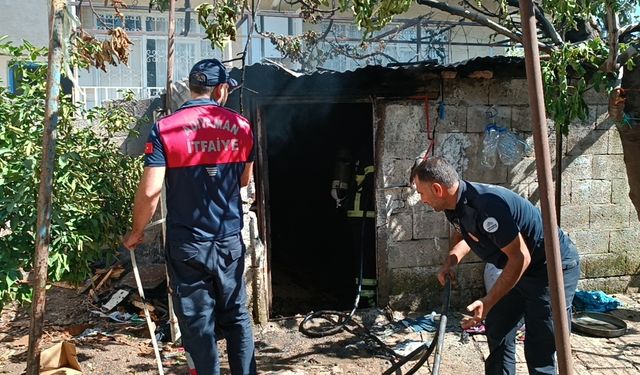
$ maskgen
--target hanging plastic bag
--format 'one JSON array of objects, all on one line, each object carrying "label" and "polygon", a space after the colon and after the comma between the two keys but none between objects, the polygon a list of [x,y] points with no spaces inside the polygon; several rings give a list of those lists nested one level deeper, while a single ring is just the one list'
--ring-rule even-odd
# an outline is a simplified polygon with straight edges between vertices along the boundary
[{"label": "hanging plastic bag", "polygon": [[486,126],[483,140],[482,155],[481,164],[488,168],[494,168],[496,164],[497,152],[498,145],[499,141],[499,132],[498,127],[494,124]]},{"label": "hanging plastic bag", "polygon": [[513,165],[520,161],[524,157],[526,144],[520,137],[507,129],[500,127],[499,132],[498,143],[497,148],[499,157],[503,164],[508,165]]}]

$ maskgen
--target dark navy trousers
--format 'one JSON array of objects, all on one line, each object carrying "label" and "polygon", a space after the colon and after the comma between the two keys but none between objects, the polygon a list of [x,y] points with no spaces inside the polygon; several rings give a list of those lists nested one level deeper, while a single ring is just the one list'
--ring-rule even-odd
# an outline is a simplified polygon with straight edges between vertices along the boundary
[{"label": "dark navy trousers", "polygon": [[198,375],[218,375],[220,362],[216,342],[216,334],[222,334],[227,341],[228,358],[232,374],[237,375],[256,374],[256,367],[251,319],[246,304],[247,300],[244,279],[244,255],[246,251],[240,233],[217,240],[182,242],[169,240],[167,247],[167,261],[172,291],[172,298],[181,331],[184,348],[190,355],[195,365]]},{"label": "dark navy trousers", "polygon": [[[525,328],[525,335],[524,348],[529,374],[556,374],[556,350],[553,327],[548,277],[545,264],[542,269],[535,275],[529,275],[523,276],[513,289],[506,295],[491,309],[486,318],[485,322],[490,354],[485,362],[485,374],[490,375],[512,375],[516,373],[516,347],[515,341],[517,330],[517,324],[524,316]],[[580,270],[578,254],[574,246],[569,257],[562,262],[563,268],[564,289],[569,323],[571,322],[571,306],[580,275]]]}]

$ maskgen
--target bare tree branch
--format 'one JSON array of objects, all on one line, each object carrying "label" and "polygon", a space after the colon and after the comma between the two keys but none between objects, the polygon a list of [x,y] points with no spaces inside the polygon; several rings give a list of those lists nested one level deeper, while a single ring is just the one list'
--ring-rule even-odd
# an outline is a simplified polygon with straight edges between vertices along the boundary
[{"label": "bare tree branch", "polygon": [[383,33],[371,38],[367,41],[374,42],[379,41],[388,36],[397,33],[410,27],[412,27],[416,25],[421,23],[422,19],[422,16],[406,21],[402,26],[400,26],[397,28]]},{"label": "bare tree branch", "polygon": [[[514,33],[508,29],[494,21],[482,15],[476,13],[472,13],[466,9],[456,6],[447,4],[441,1],[435,0],[417,0],[417,3],[437,9],[448,13],[454,15],[460,16],[473,21],[490,28],[498,33],[503,35],[519,43],[522,43],[522,35],[520,34]],[[554,49],[554,47],[541,42],[537,42],[541,51],[549,52]]]},{"label": "bare tree branch", "polygon": [[609,55],[605,64],[605,71],[609,73],[616,71],[618,48],[619,26],[619,21],[617,11],[616,13],[610,5],[607,8],[608,40],[609,44]]},{"label": "bare tree branch", "polygon": [[624,37],[634,32],[640,31],[640,23],[636,23],[638,24],[630,24],[621,28],[619,32],[619,40],[620,40]]},{"label": "bare tree branch", "polygon": [[[551,39],[554,44],[563,44],[564,42],[562,38],[551,22],[544,14],[542,10],[537,3],[534,2],[534,14],[536,18],[540,25],[541,30]],[[519,0],[508,0],[508,5],[519,9]]]},{"label": "bare tree branch", "polygon": [[484,5],[485,4],[480,3],[483,9],[478,8],[474,3],[468,0],[463,0],[464,4],[471,8],[475,11],[486,16],[491,17],[499,17],[499,15],[495,13],[489,11]]}]

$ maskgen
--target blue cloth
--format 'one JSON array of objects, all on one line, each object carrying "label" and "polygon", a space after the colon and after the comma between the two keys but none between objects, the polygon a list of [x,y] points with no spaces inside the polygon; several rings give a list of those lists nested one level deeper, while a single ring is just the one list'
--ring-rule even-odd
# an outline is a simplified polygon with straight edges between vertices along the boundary
[{"label": "blue cloth", "polygon": [[421,332],[425,331],[430,332],[436,332],[439,323],[435,321],[435,312],[432,312],[431,314],[416,318],[417,319],[404,319],[400,322],[405,326],[412,329],[415,332]]},{"label": "blue cloth", "polygon": [[623,304],[615,298],[608,295],[602,291],[577,291],[573,303],[577,311],[606,312],[616,309]]}]

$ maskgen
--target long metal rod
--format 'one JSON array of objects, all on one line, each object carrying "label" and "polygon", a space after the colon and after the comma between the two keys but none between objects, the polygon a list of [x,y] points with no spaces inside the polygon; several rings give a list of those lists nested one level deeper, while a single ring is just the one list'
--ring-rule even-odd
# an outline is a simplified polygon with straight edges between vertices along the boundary
[{"label": "long metal rod", "polygon": [[48,270],[48,259],[50,242],[53,178],[56,141],[56,129],[58,122],[59,99],[61,66],[63,54],[62,45],[62,36],[65,0],[54,0],[50,2],[49,27],[48,76],[47,74],[45,112],[43,138],[43,151],[41,163],[40,182],[37,207],[37,220],[33,269],[35,275],[33,289],[32,307],[30,320],[29,341],[26,375],[37,375],[39,371],[40,356],[46,297],[46,286]]},{"label": "long metal rod", "polygon": [[155,334],[155,324],[152,322],[145,298],[144,291],[139,272],[137,265],[135,253],[135,249],[130,250],[130,254],[132,265],[132,267],[137,287],[139,295],[141,298],[143,304],[143,308],[153,347],[156,360],[157,367],[160,375],[164,375],[163,367],[158,345],[157,340]]},{"label": "long metal rod", "polygon": [[[176,0],[170,0],[169,17],[167,63],[167,75],[166,98],[165,109],[166,115],[170,114],[172,110],[172,92],[174,59],[175,33],[175,26]],[[170,327],[171,339],[174,343],[180,338],[181,334],[179,327],[171,294],[170,279],[166,264],[165,267],[168,291],[169,323]],[[166,220],[166,192],[163,185],[160,206],[162,220]],[[166,221],[162,222],[162,246],[164,251],[166,251]]]},{"label": "long metal rod", "polygon": [[520,9],[523,32],[523,39],[530,106],[531,106],[536,163],[540,192],[540,198],[543,220],[545,250],[549,280],[559,373],[563,375],[573,373],[568,321],[566,311],[563,277],[560,254],[559,239],[554,201],[553,182],[547,131],[543,88],[533,3],[529,0],[520,0]]},{"label": "long metal rod", "polygon": [[170,104],[172,103],[171,98],[172,97],[171,86],[172,86],[174,77],[173,77],[175,42],[175,24],[176,0],[169,0],[170,7],[169,8],[168,24],[167,63],[167,73],[166,96],[166,104],[167,114],[169,114],[171,109]]}]

